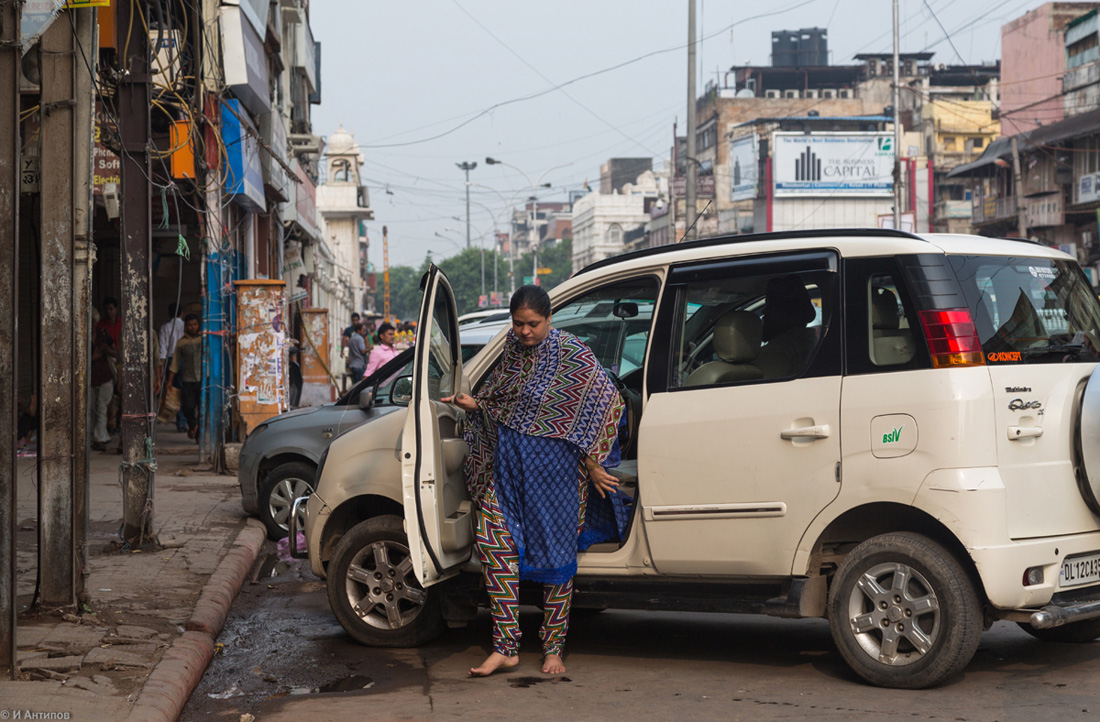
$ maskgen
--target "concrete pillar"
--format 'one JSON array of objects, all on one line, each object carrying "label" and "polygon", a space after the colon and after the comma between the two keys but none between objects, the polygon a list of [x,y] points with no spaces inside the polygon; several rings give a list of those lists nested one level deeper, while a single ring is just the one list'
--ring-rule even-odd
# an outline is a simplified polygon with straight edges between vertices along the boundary
[{"label": "concrete pillar", "polygon": [[16,545],[17,485],[15,444],[9,442],[16,434],[16,317],[18,285],[19,207],[20,180],[19,83],[21,60],[19,33],[22,0],[0,0],[0,438],[8,439],[9,443],[0,443],[0,674],[15,678],[16,616]]},{"label": "concrete pillar", "polygon": [[74,186],[73,169],[76,104],[74,93],[75,50],[73,33],[67,18],[58,18],[40,38],[41,91],[40,100],[41,135],[40,228],[41,259],[40,330],[42,342],[38,393],[39,432],[38,455],[39,493],[39,559],[40,603],[48,609],[75,604],[74,475],[74,410],[77,405],[75,377],[73,293]]}]

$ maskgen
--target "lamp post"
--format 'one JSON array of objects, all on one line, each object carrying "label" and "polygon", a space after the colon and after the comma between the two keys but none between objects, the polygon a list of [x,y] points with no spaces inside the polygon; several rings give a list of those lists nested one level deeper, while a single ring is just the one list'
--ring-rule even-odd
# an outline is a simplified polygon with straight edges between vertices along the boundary
[{"label": "lamp post", "polygon": [[[526,178],[531,187],[533,205],[532,230],[535,237],[530,242],[533,259],[533,282],[538,286],[538,269],[537,260],[538,246],[540,239],[538,232],[537,203],[537,193],[539,187],[551,187],[549,183],[542,185],[542,179],[551,171],[572,165],[572,163],[561,164],[547,169],[541,173],[537,181],[532,182],[530,175],[521,169],[509,163],[490,157],[485,157],[486,165],[503,165],[519,172]],[[512,250],[510,262],[514,262],[514,243],[511,249]],[[513,287],[515,282],[513,271]]]},{"label": "lamp post", "polygon": [[463,162],[461,163],[455,163],[457,167],[465,172],[466,200],[466,247],[471,248],[470,227],[469,219],[470,217],[470,189],[469,172],[477,167],[477,162]]},{"label": "lamp post", "polygon": [[[493,187],[483,184],[473,183],[472,185],[486,189],[496,194],[503,204],[503,209],[509,209],[514,201],[521,191],[516,191],[510,198],[505,199],[503,195]],[[509,234],[510,249],[509,254],[509,274],[512,293],[515,289],[514,266],[514,245],[511,240],[511,234]],[[494,278],[493,290],[498,292],[497,267],[497,260],[500,250],[498,241],[494,235]],[[473,201],[490,212],[493,217],[495,235],[499,226],[499,215],[486,205]]]}]

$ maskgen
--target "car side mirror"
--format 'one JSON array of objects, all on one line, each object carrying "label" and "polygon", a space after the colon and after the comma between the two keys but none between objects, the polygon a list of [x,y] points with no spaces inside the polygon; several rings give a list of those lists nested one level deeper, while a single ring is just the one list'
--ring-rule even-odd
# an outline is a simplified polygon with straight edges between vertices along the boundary
[{"label": "car side mirror", "polygon": [[358,402],[360,410],[367,411],[373,406],[374,398],[374,388],[367,388],[360,391]]},{"label": "car side mirror", "polygon": [[639,314],[639,305],[635,302],[618,302],[614,304],[613,315],[623,320],[637,317]]},{"label": "car side mirror", "polygon": [[406,406],[411,402],[412,394],[412,375],[398,377],[394,382],[391,390],[390,397],[391,402],[395,405]]}]

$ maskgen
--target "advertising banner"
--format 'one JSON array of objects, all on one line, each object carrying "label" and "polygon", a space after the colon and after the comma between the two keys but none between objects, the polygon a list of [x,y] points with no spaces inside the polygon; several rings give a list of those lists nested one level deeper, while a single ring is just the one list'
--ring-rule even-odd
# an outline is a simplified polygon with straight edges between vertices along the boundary
[{"label": "advertising banner", "polygon": [[755,198],[757,194],[757,134],[752,134],[730,139],[728,155],[731,183],[730,200],[735,201]]},{"label": "advertising banner", "polygon": [[887,197],[892,196],[894,152],[892,135],[883,133],[775,133],[773,143],[773,169],[776,197],[807,196],[842,196]]}]

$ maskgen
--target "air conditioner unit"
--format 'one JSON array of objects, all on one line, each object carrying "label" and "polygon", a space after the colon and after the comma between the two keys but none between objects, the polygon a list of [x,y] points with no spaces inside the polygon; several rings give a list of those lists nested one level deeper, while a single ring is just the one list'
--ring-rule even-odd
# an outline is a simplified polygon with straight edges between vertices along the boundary
[{"label": "air conditioner unit", "polygon": [[852,89],[846,88],[837,90],[837,97],[843,99],[849,99],[853,97],[853,93]]},{"label": "air conditioner unit", "polygon": [[821,91],[817,89],[809,89],[805,91],[805,92],[803,97],[808,98],[817,98],[821,97]]},{"label": "air conditioner unit", "polygon": [[769,89],[765,91],[765,97],[768,98],[777,99],[781,97],[781,91],[774,89]]},{"label": "air conditioner unit", "polygon": [[821,89],[821,98],[832,99],[837,97],[837,89]]},{"label": "air conditioner unit", "polygon": [[796,90],[789,90],[791,89],[783,91],[783,97],[790,99],[796,99],[801,97],[800,91]]}]

